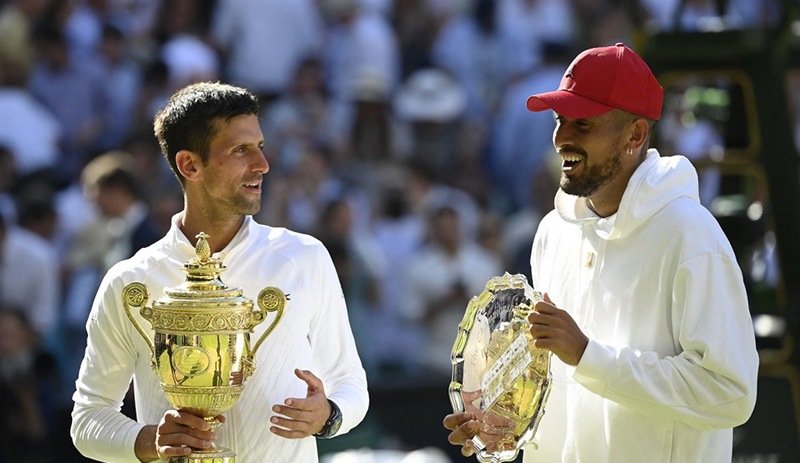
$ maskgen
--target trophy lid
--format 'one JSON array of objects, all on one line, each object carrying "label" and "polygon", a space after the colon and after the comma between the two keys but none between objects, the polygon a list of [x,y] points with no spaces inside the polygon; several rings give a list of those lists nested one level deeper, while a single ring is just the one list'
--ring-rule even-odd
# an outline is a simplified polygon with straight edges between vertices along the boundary
[{"label": "trophy lid", "polygon": [[[194,301],[211,299],[215,300],[222,299],[231,299],[231,303],[238,305],[243,293],[242,289],[229,287],[220,279],[220,275],[226,268],[219,259],[212,257],[210,247],[207,240],[210,236],[202,231],[196,235],[197,241],[195,249],[195,257],[184,263],[183,270],[186,275],[186,281],[177,287],[166,288],[165,293],[168,298],[177,299],[189,299]],[[160,301],[164,304],[169,302]]]}]

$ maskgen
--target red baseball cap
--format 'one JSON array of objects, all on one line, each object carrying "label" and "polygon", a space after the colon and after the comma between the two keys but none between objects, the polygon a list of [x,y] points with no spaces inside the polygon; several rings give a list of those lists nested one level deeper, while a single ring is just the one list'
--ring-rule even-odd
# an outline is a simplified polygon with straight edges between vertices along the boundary
[{"label": "red baseball cap", "polygon": [[656,120],[660,119],[663,102],[663,90],[648,66],[639,55],[622,43],[618,43],[614,46],[593,48],[584,51],[575,58],[563,76],[558,90],[530,96],[527,100],[527,108],[531,111],[536,112],[551,109],[557,113],[572,118],[586,118],[598,116],[614,109],[620,109],[641,116]]}]

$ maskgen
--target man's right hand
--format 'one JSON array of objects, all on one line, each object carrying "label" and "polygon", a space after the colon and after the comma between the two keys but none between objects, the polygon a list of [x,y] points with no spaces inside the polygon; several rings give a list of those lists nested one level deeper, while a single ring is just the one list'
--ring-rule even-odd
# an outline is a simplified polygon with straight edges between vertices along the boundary
[{"label": "man's right hand", "polygon": [[[181,456],[190,454],[193,449],[207,449],[212,448],[216,435],[207,421],[200,417],[184,411],[170,410],[165,413],[157,426],[150,425],[143,428],[137,437],[135,448],[136,455],[142,463],[159,459],[166,460],[173,456]],[[224,416],[216,417],[220,422],[224,422]]]},{"label": "man's right hand", "polygon": [[472,413],[463,412],[465,413],[456,413],[447,415],[443,421],[444,427],[452,431],[448,437],[448,441],[454,445],[459,445],[462,447],[461,452],[463,456],[470,456],[474,454],[474,449],[471,439],[479,432],[479,423],[475,415]]}]

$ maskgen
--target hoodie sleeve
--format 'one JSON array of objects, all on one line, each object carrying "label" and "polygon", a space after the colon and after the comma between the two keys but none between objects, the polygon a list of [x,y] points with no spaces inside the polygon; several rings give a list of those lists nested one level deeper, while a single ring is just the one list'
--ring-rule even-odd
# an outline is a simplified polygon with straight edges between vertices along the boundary
[{"label": "hoodie sleeve", "polygon": [[654,352],[641,351],[630,347],[615,347],[592,340],[575,370],[574,379],[591,391],[605,398],[646,414],[684,422],[701,430],[723,429],[739,425],[748,419],[755,405],[758,359],[752,323],[747,306],[746,294],[737,262],[731,257],[720,254],[703,254],[683,263],[675,274],[672,295],[672,325],[679,331],[677,335],[680,351],[679,355],[663,357]]}]

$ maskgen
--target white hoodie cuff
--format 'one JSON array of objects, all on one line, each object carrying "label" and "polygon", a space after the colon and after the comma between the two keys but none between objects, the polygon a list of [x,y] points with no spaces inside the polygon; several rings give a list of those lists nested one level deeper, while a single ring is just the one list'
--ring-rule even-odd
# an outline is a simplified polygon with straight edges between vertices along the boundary
[{"label": "white hoodie cuff", "polygon": [[584,353],[574,371],[573,379],[587,389],[603,397],[606,389],[607,379],[611,372],[617,357],[617,353],[613,348],[599,344],[593,340],[589,340]]}]

